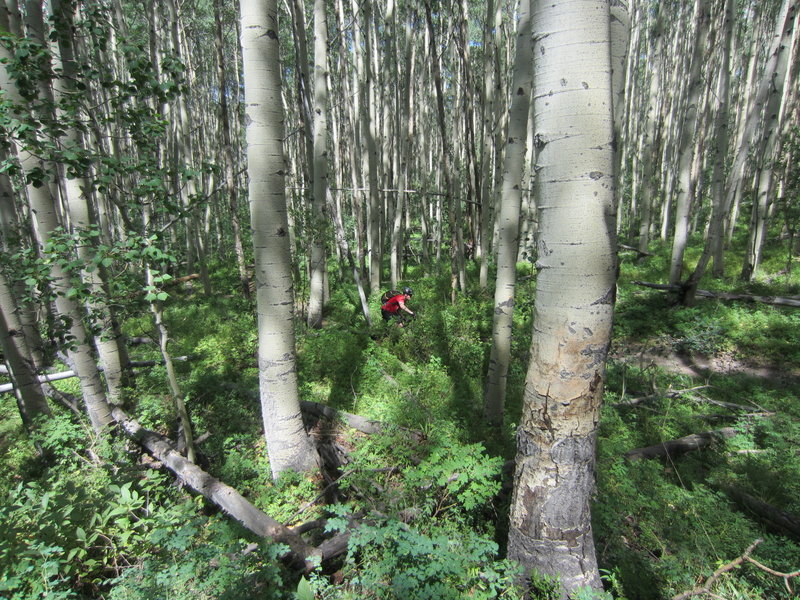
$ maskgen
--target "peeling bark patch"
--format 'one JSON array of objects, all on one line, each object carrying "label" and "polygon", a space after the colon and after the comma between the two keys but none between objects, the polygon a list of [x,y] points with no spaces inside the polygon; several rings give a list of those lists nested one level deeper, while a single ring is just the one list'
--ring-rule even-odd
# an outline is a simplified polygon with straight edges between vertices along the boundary
[{"label": "peeling bark patch", "polygon": [[595,392],[602,383],[602,378],[597,370],[595,373],[593,380],[590,383],[589,388],[591,392]]},{"label": "peeling bark patch", "polygon": [[604,295],[604,296],[592,303],[591,306],[601,305],[608,304],[614,304],[616,297],[616,286],[612,286]]},{"label": "peeling bark patch", "polygon": [[540,447],[534,440],[532,435],[523,428],[519,426],[517,433],[517,444],[518,452],[524,456],[525,456],[528,461],[536,461],[540,453]]}]

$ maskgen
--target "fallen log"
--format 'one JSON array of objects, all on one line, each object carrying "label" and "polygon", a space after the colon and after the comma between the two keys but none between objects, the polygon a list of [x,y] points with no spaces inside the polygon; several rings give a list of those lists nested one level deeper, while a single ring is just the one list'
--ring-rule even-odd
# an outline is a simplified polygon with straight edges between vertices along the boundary
[{"label": "fallen log", "polygon": [[694,434],[673,440],[665,441],[652,446],[634,449],[625,453],[624,456],[627,460],[632,461],[643,459],[671,456],[706,447],[721,439],[733,437],[736,433],[735,429],[731,427],[727,427],[716,430]]},{"label": "fallen log", "polygon": [[718,487],[723,491],[737,504],[743,507],[767,524],[774,528],[793,535],[795,538],[800,539],[800,517],[773,506],[736,487],[723,485]]},{"label": "fallen log", "polygon": [[314,557],[325,558],[321,551],[307,544],[298,534],[257,508],[232,487],[219,480],[188,460],[178,452],[171,440],[155,432],[143,428],[136,420],[129,418],[121,408],[115,407],[112,411],[112,415],[124,433],[143,447],[156,459],[171,470],[185,485],[209,500],[235,519],[250,531],[261,537],[268,538],[288,546],[291,560],[308,572],[317,567]]},{"label": "fallen log", "polygon": [[[794,307],[800,307],[800,297],[759,296],[761,295],[740,294],[723,292],[715,292],[698,289],[695,293],[696,296],[707,298],[725,300],[738,300],[764,303],[772,305],[778,305]],[[661,284],[639,281],[632,281],[633,284],[654,289],[675,292],[680,292],[684,290],[682,285]]]},{"label": "fallen log", "polygon": [[[72,378],[77,376],[73,370],[68,370],[62,372],[39,375],[38,378],[40,383],[49,383],[60,380]],[[154,366],[159,364],[163,364],[163,360],[147,360],[143,361],[129,361],[129,367],[136,368]],[[0,384],[0,394],[13,391],[14,387],[12,383]],[[185,361],[189,359],[188,355],[171,359],[174,361]],[[101,372],[104,368],[98,364],[98,368]]]},{"label": "fallen log", "polygon": [[[318,418],[323,417],[333,421],[341,420],[348,426],[358,431],[371,435],[381,433],[387,429],[387,425],[381,422],[367,419],[358,415],[338,410],[323,404],[307,401],[300,401],[301,410],[305,415]],[[412,437],[415,441],[420,442],[426,438],[422,432],[404,428],[397,428]]]}]

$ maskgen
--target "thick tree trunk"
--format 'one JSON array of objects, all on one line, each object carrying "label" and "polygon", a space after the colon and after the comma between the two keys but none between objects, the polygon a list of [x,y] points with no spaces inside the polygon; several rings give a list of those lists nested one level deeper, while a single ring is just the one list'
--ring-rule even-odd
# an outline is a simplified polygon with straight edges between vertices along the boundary
[{"label": "thick tree trunk", "polygon": [[535,63],[533,84],[537,131],[537,184],[541,219],[537,263],[538,273],[531,357],[526,381],[523,411],[518,431],[515,482],[511,508],[508,556],[523,563],[526,572],[533,569],[561,577],[564,595],[581,586],[601,587],[594,547],[590,515],[590,499],[594,484],[595,442],[611,330],[616,281],[613,130],[608,1],[584,0],[570,3],[533,2],[532,19]]},{"label": "thick tree trunk", "polygon": [[243,0],[241,4],[242,39],[247,125],[247,150],[251,220],[253,233],[258,324],[258,353],[261,406],[270,463],[274,478],[287,469],[306,471],[315,468],[318,462],[317,454],[303,426],[300,411],[296,371],[293,298],[293,292],[284,173],[286,169],[283,150],[284,122],[281,93],[276,0]]}]

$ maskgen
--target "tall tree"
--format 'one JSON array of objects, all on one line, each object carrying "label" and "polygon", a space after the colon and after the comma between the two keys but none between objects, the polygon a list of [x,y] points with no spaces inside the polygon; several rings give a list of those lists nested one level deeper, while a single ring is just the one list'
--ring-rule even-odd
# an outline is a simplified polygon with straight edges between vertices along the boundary
[{"label": "tall tree", "polygon": [[328,233],[326,209],[328,186],[328,117],[327,104],[328,94],[327,79],[328,75],[327,60],[327,51],[328,37],[325,4],[324,0],[314,0],[314,55],[313,96],[314,100],[313,113],[313,202],[310,232],[311,238],[309,302],[307,323],[311,327],[321,327],[327,255],[325,237]]},{"label": "tall tree", "polygon": [[517,435],[518,446],[510,520],[508,555],[530,569],[560,576],[565,593],[583,585],[600,588],[590,517],[590,499],[594,483],[595,444],[615,298],[616,266],[613,129],[608,0],[581,0],[567,3],[533,2],[532,20],[534,47],[533,101],[535,105],[540,233],[538,242],[537,283],[530,362],[526,379],[523,410]]},{"label": "tall tree", "polygon": [[514,64],[511,105],[509,109],[509,122],[501,194],[499,199],[497,272],[495,286],[492,337],[492,344],[484,393],[484,413],[488,422],[496,426],[501,425],[503,420],[507,376],[510,358],[516,279],[516,267],[519,244],[519,224],[526,146],[531,85],[531,57],[530,0],[523,0],[519,6],[516,52]]},{"label": "tall tree", "polygon": [[234,147],[232,138],[228,102],[229,95],[235,96],[228,88],[227,72],[224,49],[224,42],[222,18],[222,0],[214,0],[215,36],[215,43],[217,70],[220,91],[219,108],[219,120],[222,133],[222,151],[225,173],[225,187],[227,191],[234,247],[241,286],[244,296],[250,298],[249,279],[247,272],[238,209],[238,185],[236,176]]},{"label": "tall tree", "polygon": [[756,178],[757,182],[751,216],[748,246],[740,278],[746,281],[752,279],[760,264],[764,242],[767,234],[767,226],[773,200],[775,161],[778,155],[779,143],[788,101],[787,93],[791,86],[788,77],[797,48],[793,41],[797,37],[799,13],[796,2],[789,4],[780,38],[781,42],[776,59],[775,71],[771,81],[763,116],[764,120],[763,131],[758,150],[758,169]]},{"label": "tall tree", "polygon": [[680,148],[677,169],[678,186],[675,213],[675,229],[669,279],[670,284],[679,284],[682,275],[683,259],[688,240],[690,213],[694,197],[696,180],[693,176],[693,163],[697,155],[698,125],[700,118],[702,94],[704,90],[703,67],[706,61],[706,44],[710,22],[710,2],[706,0],[696,0],[695,8],[694,38],[692,48],[686,104],[681,112],[682,118],[679,138]]},{"label": "tall tree", "polygon": [[243,0],[240,5],[241,17],[241,38],[247,123],[246,131],[247,145],[248,184],[255,260],[256,304],[258,323],[258,357],[261,406],[270,464],[274,478],[288,469],[303,471],[313,469],[318,462],[317,453],[304,428],[300,409],[296,370],[292,274],[285,189],[284,120],[281,92],[281,74],[279,60],[279,41],[276,0]]}]

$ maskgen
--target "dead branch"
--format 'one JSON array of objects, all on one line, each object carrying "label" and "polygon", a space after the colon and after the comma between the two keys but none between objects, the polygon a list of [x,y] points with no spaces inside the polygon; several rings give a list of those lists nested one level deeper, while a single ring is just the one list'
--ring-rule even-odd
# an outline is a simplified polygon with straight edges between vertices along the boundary
[{"label": "dead branch", "polygon": [[634,406],[646,402],[655,400],[668,398],[673,399],[682,396],[691,392],[711,387],[707,385],[703,385],[679,390],[669,390],[665,392],[652,394],[635,398],[628,399],[613,403],[612,406]]},{"label": "dead branch", "polygon": [[719,578],[725,573],[734,569],[747,562],[755,566],[765,572],[783,579],[788,592],[794,594],[790,584],[790,580],[796,577],[800,576],[800,570],[789,573],[785,573],[774,570],[764,565],[750,556],[754,550],[763,540],[759,538],[754,541],[745,551],[742,555],[730,562],[717,569],[711,576],[707,578],[703,585],[695,587],[694,589],[673,596],[672,600],[686,600],[693,597],[705,595],[712,595],[711,589]]},{"label": "dead branch", "polygon": [[711,444],[720,439],[733,437],[736,432],[734,428],[728,427],[721,429],[693,434],[673,440],[668,440],[652,446],[634,449],[629,451],[624,454],[625,458],[630,461],[660,457],[670,456],[710,446]]},{"label": "dead branch", "polygon": [[[800,307],[800,298],[795,297],[762,296],[756,295],[731,293],[723,292],[715,292],[697,289],[695,294],[700,297],[724,300],[738,300],[764,303],[772,305],[778,305],[794,307]],[[659,290],[675,292],[681,292],[684,288],[680,285],[661,284],[639,281],[633,281],[632,284]]]},{"label": "dead branch", "polygon": [[635,247],[629,245],[621,244],[622,243],[618,244],[618,249],[635,252],[640,256],[653,256],[653,254],[647,251],[643,251]]}]

